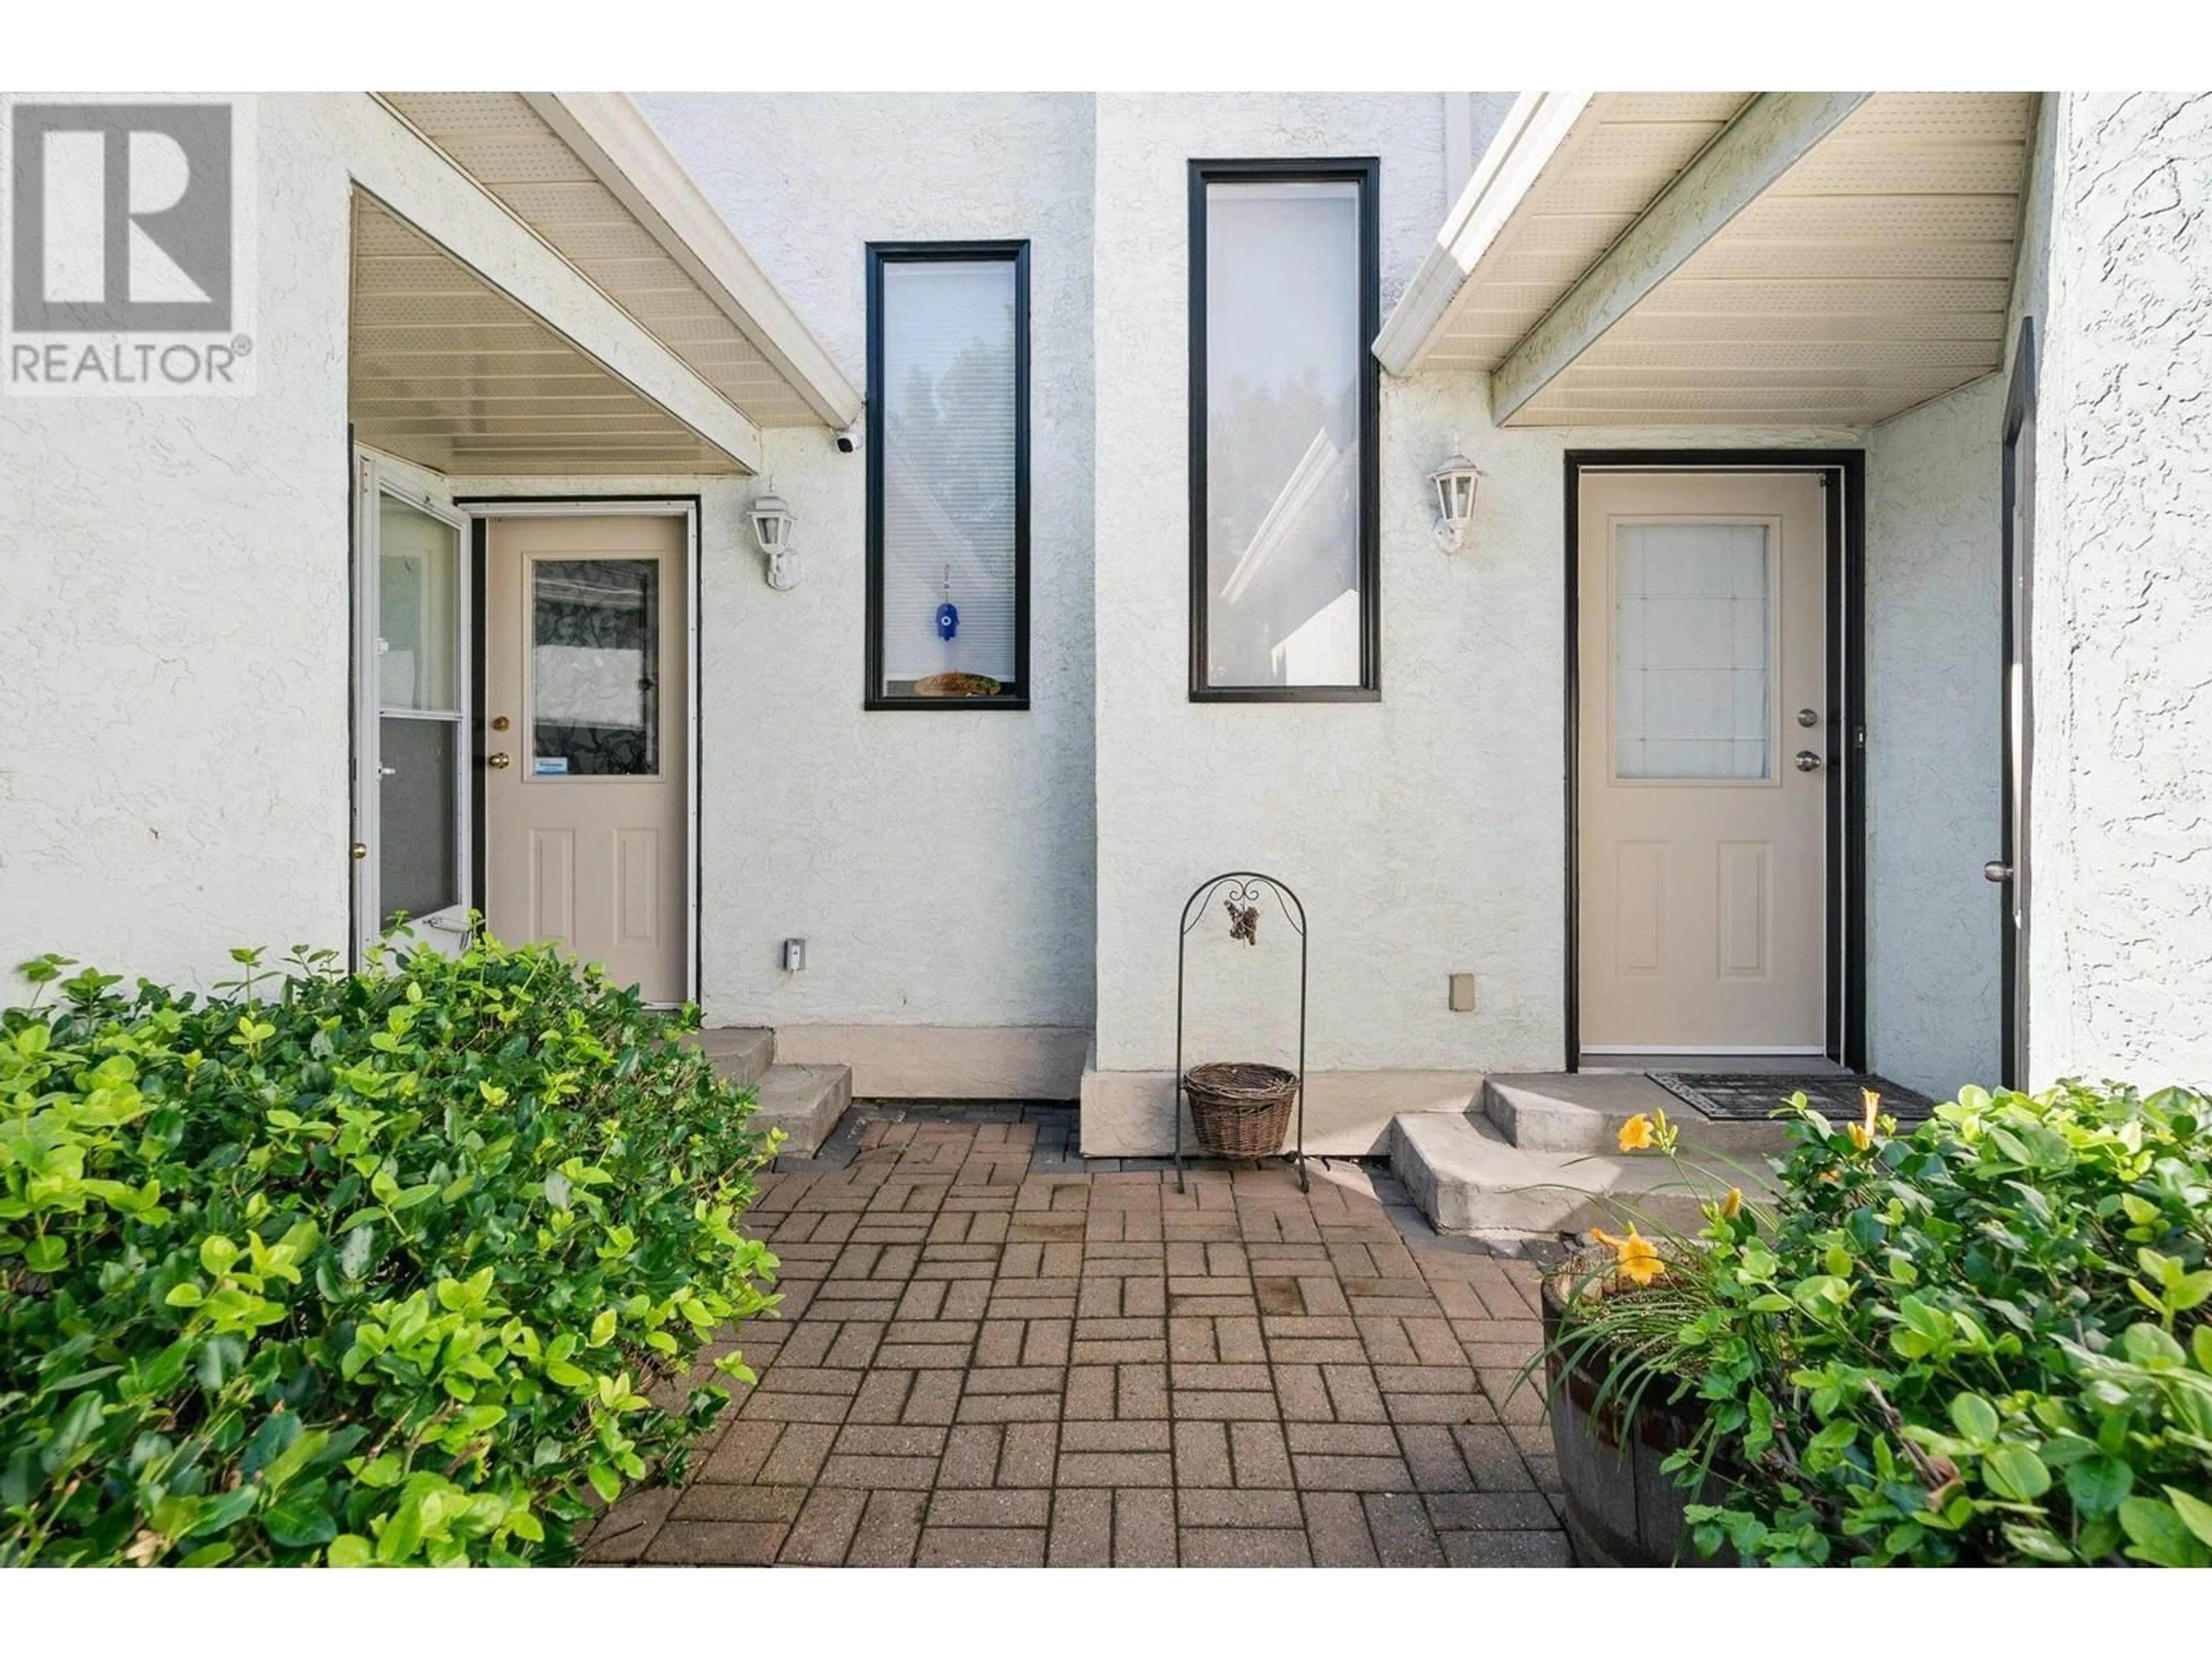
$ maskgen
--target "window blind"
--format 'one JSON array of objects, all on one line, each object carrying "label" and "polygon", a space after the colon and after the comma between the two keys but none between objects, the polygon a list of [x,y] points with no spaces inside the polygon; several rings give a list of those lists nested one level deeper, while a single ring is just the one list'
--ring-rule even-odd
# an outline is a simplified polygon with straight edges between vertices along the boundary
[{"label": "window blind", "polygon": [[[1012,684],[1017,678],[1018,404],[1016,265],[1011,258],[886,260],[882,270],[881,548],[881,695],[899,696],[931,675],[961,672]],[[941,638],[938,611],[948,600],[958,611],[955,637]]]}]

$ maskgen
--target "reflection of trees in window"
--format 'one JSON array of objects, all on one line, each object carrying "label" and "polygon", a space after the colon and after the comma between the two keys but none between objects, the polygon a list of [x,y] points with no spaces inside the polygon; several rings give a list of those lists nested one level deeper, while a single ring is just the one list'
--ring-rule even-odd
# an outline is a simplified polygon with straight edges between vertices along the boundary
[{"label": "reflection of trees in window", "polygon": [[567,775],[649,775],[658,771],[658,562],[650,560],[545,560],[532,564],[532,753],[537,759],[565,760]]},{"label": "reflection of trees in window", "polygon": [[[962,535],[972,578],[985,575],[979,554],[996,565],[1013,547],[1016,511],[1012,386],[1014,378],[1012,304],[1005,307],[1002,338],[971,341],[935,376],[918,362],[908,370],[897,413],[888,428],[901,467],[917,481],[939,512]],[[1006,569],[993,571],[995,580],[1006,580]]]}]

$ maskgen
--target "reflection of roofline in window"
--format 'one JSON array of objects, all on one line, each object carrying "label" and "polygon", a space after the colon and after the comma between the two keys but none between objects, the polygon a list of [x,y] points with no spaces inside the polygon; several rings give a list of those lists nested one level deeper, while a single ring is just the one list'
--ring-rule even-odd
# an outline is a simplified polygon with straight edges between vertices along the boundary
[{"label": "reflection of roofline in window", "polygon": [[1318,430],[1297,466],[1292,471],[1223,585],[1222,598],[1232,605],[1241,599],[1277,551],[1286,544],[1303,515],[1322,489],[1348,464],[1355,451],[1338,447],[1325,428]]}]

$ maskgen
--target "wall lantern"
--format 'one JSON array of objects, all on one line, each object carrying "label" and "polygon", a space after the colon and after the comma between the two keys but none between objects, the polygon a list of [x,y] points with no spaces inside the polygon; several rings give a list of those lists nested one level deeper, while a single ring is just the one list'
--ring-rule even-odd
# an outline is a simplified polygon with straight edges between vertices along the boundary
[{"label": "wall lantern", "polygon": [[1449,554],[1462,550],[1482,471],[1474,463],[1455,449],[1455,453],[1429,477],[1436,495],[1439,517],[1433,529],[1439,545]]},{"label": "wall lantern", "polygon": [[749,511],[753,533],[767,562],[766,578],[770,587],[783,592],[798,585],[799,572],[797,551],[792,541],[797,517],[785,500],[772,492],[757,499]]}]

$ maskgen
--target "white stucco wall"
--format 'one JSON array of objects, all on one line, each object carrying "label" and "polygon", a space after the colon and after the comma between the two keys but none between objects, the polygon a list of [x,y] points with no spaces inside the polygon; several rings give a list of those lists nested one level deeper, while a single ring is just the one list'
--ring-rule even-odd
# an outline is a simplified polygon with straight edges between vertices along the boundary
[{"label": "white stucco wall", "polygon": [[[1031,246],[1031,706],[1029,711],[863,711],[865,456],[837,454],[827,433],[770,431],[764,466],[798,513],[805,578],[796,592],[769,591],[754,554],[710,555],[707,568],[704,999],[710,1023],[774,1024],[786,1056],[848,1060],[852,1026],[913,1028],[914,1071],[873,1061],[863,1089],[925,1088],[922,1068],[951,1028],[1000,1028],[1010,1057],[1039,1053],[1036,1027],[1068,1034],[1046,1042],[1050,1064],[977,1072],[970,1086],[1071,1094],[1092,1007],[1093,952],[1091,100],[1082,96],[643,95],[641,105],[707,195],[857,383],[865,364],[864,244],[872,240],[1028,238]],[[787,935],[809,939],[808,970],[783,975],[776,952]]]},{"label": "white stucco wall", "polygon": [[[1570,447],[1856,447],[1861,434],[1830,430],[1498,430],[1490,427],[1483,377],[1431,374],[1384,382],[1381,414],[1382,699],[1376,703],[1198,705],[1188,700],[1186,161],[1192,156],[1380,155],[1382,305],[1386,313],[1430,243],[1446,206],[1442,96],[1102,96],[1098,111],[1097,270],[1097,445],[1098,497],[1098,1031],[1084,1102],[1086,1151],[1143,1152],[1164,1149],[1174,1060],[1177,915],[1192,886],[1217,870],[1252,867],[1279,874],[1303,895],[1311,926],[1310,1145],[1364,1152],[1391,1110],[1463,1106],[1483,1071],[1557,1068],[1564,1060],[1564,452]],[[1216,915],[1195,932],[1186,1059],[1280,1054],[1296,1022],[1295,959],[1230,945]],[[1486,473],[1465,553],[1448,556],[1433,542],[1427,476],[1456,440]],[[1477,1012],[1449,1012],[1447,975],[1476,975]],[[1263,942],[1282,944],[1283,930],[1263,912]]]},{"label": "white stucco wall", "polygon": [[1983,879],[1982,865],[2000,853],[2001,586],[1999,434],[2005,382],[1994,375],[1875,428],[1869,441],[1866,593],[1869,1065],[1887,1078],[1944,1099],[1965,1082],[1995,1083],[1999,1060],[2002,890]]},{"label": "white stucco wall", "polygon": [[0,399],[0,998],[20,990],[15,963],[51,948],[120,972],[190,981],[222,976],[233,944],[343,945],[347,915],[347,561],[344,347],[348,209],[343,168],[321,120],[331,100],[268,98],[258,109],[258,389],[243,398]]},{"label": "white stucco wall", "polygon": [[13,964],[50,948],[120,971],[192,983],[229,976],[234,944],[345,945],[349,889],[347,354],[350,190],[357,181],[672,409],[709,410],[704,384],[505,211],[363,94],[266,95],[257,100],[258,389],[246,398],[0,399],[0,997],[21,992]]},{"label": "white stucco wall", "polygon": [[2030,1075],[2039,1084],[2067,1074],[2212,1083],[2212,422],[2207,417],[2212,291],[2212,95],[2068,94],[2056,112],[2046,314],[2039,389],[2035,606],[2036,749],[2032,828]]},{"label": "white stucco wall", "polygon": [[[1303,893],[1312,929],[1310,1064],[1318,1069],[1462,1065],[1479,1041],[1537,1064],[1555,1058],[1559,970],[1558,756],[1524,737],[1558,709],[1559,672],[1498,672],[1498,651],[1523,630],[1557,639],[1560,596],[1555,572],[1524,565],[1478,534],[1476,556],[1451,561],[1427,538],[1420,474],[1480,385],[1440,378],[1388,385],[1382,408],[1382,702],[1345,704],[1196,705],[1188,700],[1188,283],[1186,163],[1192,156],[1380,155],[1383,306],[1387,312],[1442,217],[1444,164],[1441,96],[1102,96],[1098,106],[1097,343],[1099,361],[1097,472],[1117,487],[1099,492],[1097,601],[1099,669],[1099,1069],[1162,1070],[1173,1063],[1176,919],[1191,885],[1218,869],[1251,867],[1279,874]],[[1194,1005],[1193,1047],[1212,1054],[1255,1017],[1282,1022],[1279,996],[1247,1008]],[[1482,1012],[1454,1017],[1444,1010],[1444,975],[1456,968],[1479,973]],[[1557,518],[1556,489],[1540,500],[1493,489],[1483,512]]]}]

